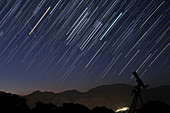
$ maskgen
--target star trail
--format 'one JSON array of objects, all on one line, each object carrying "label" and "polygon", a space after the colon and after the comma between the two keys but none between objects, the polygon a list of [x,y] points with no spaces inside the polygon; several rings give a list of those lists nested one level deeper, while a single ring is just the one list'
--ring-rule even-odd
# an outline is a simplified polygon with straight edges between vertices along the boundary
[{"label": "star trail", "polygon": [[144,81],[154,86],[169,84],[170,78],[170,33],[169,19],[170,9],[168,0],[0,0],[0,89],[10,91],[23,93],[38,89],[43,90],[61,91],[67,89],[72,89],[87,90],[93,87],[104,84],[123,83],[134,84],[132,73],[133,71],[137,71]]}]

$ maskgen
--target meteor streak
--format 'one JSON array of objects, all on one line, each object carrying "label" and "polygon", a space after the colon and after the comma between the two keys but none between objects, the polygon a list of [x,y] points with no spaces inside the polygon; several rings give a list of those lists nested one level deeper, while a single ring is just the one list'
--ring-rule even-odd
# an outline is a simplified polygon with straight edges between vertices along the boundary
[{"label": "meteor streak", "polygon": [[34,30],[38,25],[47,13],[50,9],[52,7],[49,7],[40,19],[33,28],[30,32],[29,35],[31,35]]}]

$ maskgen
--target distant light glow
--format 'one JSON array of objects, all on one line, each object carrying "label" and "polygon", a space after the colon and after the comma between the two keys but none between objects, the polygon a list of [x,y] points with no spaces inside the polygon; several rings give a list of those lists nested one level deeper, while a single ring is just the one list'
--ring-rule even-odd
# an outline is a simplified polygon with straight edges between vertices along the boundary
[{"label": "distant light glow", "polygon": [[127,107],[123,107],[118,109],[117,108],[116,112],[126,111],[130,109]]}]

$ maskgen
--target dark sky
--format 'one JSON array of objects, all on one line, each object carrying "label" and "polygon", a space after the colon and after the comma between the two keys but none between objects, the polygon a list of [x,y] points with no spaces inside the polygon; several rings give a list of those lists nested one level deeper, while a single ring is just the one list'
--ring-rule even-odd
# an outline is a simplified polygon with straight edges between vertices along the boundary
[{"label": "dark sky", "polygon": [[169,19],[170,9],[168,0],[0,0],[0,90],[22,94],[31,92],[35,90],[44,90],[57,92],[69,89],[76,89],[81,91],[85,91],[96,86],[105,84],[124,83],[135,84],[134,78],[132,78],[132,72],[137,71],[143,81],[153,87],[163,85],[170,84],[170,34]]}]

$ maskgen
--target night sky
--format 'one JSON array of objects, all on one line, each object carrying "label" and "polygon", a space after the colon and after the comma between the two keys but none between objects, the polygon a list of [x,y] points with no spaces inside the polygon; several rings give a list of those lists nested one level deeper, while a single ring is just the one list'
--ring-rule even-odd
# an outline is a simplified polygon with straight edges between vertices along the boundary
[{"label": "night sky", "polygon": [[169,0],[0,0],[0,90],[22,94],[29,93],[35,90],[59,92],[70,89],[76,89],[80,91],[86,91],[94,87],[105,84],[126,83],[134,85],[135,81],[131,73],[135,70],[140,75],[143,81],[153,87],[170,84],[170,23],[169,25],[170,15]]}]

